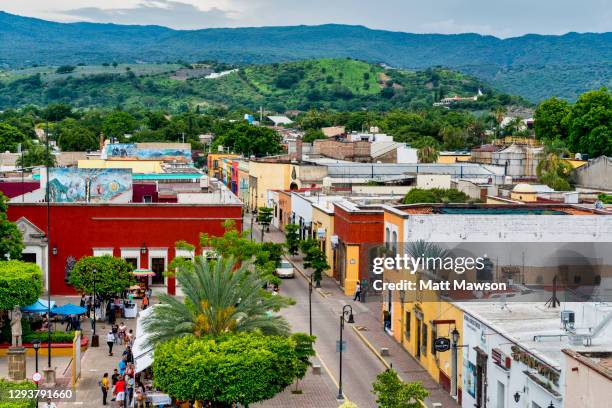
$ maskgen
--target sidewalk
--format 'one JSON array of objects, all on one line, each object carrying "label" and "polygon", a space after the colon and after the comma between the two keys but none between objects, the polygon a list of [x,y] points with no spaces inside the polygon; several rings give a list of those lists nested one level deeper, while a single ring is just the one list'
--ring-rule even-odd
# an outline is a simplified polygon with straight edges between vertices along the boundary
[{"label": "sidewalk", "polygon": [[[457,403],[429,374],[397,341],[386,333],[383,329],[381,301],[379,295],[368,294],[366,302],[356,302],[344,295],[343,290],[335,280],[323,274],[321,288],[316,290],[330,303],[338,305],[351,304],[355,311],[355,324],[353,329],[360,338],[385,366],[393,368],[403,380],[408,382],[421,381],[424,387],[429,391],[430,395],[425,402],[429,407],[434,403],[441,403],[443,407],[459,407]],[[265,234],[265,239],[278,243],[285,241],[284,233],[271,226],[269,232]],[[300,256],[289,259],[300,274],[305,280],[311,273],[306,272]],[[389,356],[382,357],[379,353],[380,348],[388,348]]]}]

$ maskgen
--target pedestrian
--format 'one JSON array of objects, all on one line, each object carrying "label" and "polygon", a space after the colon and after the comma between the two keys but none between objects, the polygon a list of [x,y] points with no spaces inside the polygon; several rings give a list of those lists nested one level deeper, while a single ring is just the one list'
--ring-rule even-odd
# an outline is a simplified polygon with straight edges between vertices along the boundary
[{"label": "pedestrian", "polygon": [[361,301],[361,285],[359,281],[356,282],[355,290],[354,301],[358,300]]},{"label": "pedestrian", "polygon": [[112,401],[115,401],[116,396],[114,392],[114,387],[118,381],[119,377],[119,374],[117,369],[114,369],[113,374],[111,377],[111,383],[113,395],[112,397]]},{"label": "pedestrian", "polygon": [[126,335],[127,327],[124,322],[121,322],[118,328],[118,331],[120,344],[126,343]]},{"label": "pedestrian", "polygon": [[136,408],[145,408],[146,404],[145,392],[145,388],[144,385],[139,379],[136,386],[135,394],[136,402]]},{"label": "pedestrian", "polygon": [[134,359],[132,350],[130,345],[127,345],[127,346],[122,355],[122,356],[126,358],[127,363],[134,363]]},{"label": "pedestrian", "polygon": [[134,334],[132,329],[129,329],[127,336],[126,334],[127,344],[129,344],[131,346],[133,345],[135,338],[135,334]]},{"label": "pedestrian", "polygon": [[91,318],[91,314],[93,306],[92,297],[90,296],[88,296],[86,302],[87,314],[88,318]]},{"label": "pedestrian", "polygon": [[108,373],[104,373],[104,374],[100,383],[102,394],[102,403],[103,405],[107,405],[107,401],[108,391],[110,388],[110,384],[109,380]]},{"label": "pedestrian", "polygon": [[118,325],[114,324],[113,324],[111,328],[111,330],[113,333],[115,340],[114,338],[114,343],[117,344],[119,343],[119,337],[118,332],[119,330]]},{"label": "pedestrian", "polygon": [[107,335],[107,343],[109,350],[109,356],[113,356],[113,352],[112,351],[114,343],[115,337],[112,331],[113,330],[110,330]]},{"label": "pedestrian", "polygon": [[142,309],[145,310],[146,310],[149,305],[149,298],[145,293],[145,295],[142,300]]},{"label": "pedestrian", "polygon": [[84,308],[86,305],[86,296],[84,293],[81,297],[80,302],[80,307]]},{"label": "pedestrian", "polygon": [[117,382],[114,387],[113,391],[116,397],[115,398],[118,407],[122,407],[124,405],[123,402],[125,399],[125,382],[124,377],[120,375]]},{"label": "pedestrian", "polygon": [[46,399],[48,400],[44,403],[43,408],[57,408],[56,404],[55,403],[50,400],[52,399]]},{"label": "pedestrian", "polygon": [[124,355],[120,361],[119,361],[118,365],[118,369],[120,376],[124,376],[127,368],[127,360],[125,356]]},{"label": "pedestrian", "polygon": [[108,319],[109,324],[114,325],[116,320],[116,311],[115,313],[116,308],[115,304],[113,302],[109,302],[108,311],[109,314]]}]

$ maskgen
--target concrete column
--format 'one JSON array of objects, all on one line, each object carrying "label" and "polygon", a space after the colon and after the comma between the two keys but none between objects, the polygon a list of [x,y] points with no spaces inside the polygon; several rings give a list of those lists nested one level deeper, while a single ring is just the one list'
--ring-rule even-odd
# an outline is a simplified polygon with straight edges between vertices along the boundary
[{"label": "concrete column", "polygon": [[18,381],[24,380],[26,377],[26,349],[22,347],[10,347],[7,354],[8,356],[8,365],[9,377],[11,380]]}]

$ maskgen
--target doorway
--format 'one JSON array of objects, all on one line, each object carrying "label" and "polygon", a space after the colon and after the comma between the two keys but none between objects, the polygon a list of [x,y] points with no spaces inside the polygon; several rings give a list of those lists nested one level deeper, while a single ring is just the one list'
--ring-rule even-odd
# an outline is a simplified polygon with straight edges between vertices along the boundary
[{"label": "doorway", "polygon": [[151,270],[156,274],[151,277],[151,285],[163,285],[165,282],[164,272],[165,270],[165,258],[156,257],[158,258],[151,258]]}]

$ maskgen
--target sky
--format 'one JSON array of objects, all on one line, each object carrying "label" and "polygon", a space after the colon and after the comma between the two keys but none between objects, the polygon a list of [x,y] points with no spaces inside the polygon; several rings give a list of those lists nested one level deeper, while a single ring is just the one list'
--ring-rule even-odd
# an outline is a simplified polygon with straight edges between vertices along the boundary
[{"label": "sky", "polygon": [[63,22],[85,21],[124,24],[154,24],[180,29],[192,29],[218,27],[309,25],[332,23],[363,25],[371,28],[418,33],[441,33],[446,34],[472,32],[506,38],[532,33],[543,34],[563,34],[571,31],[582,32],[601,32],[612,31],[612,0],[366,0],[125,0],[56,0],[52,1],[28,0],[0,0],[0,10],[15,14]]}]

